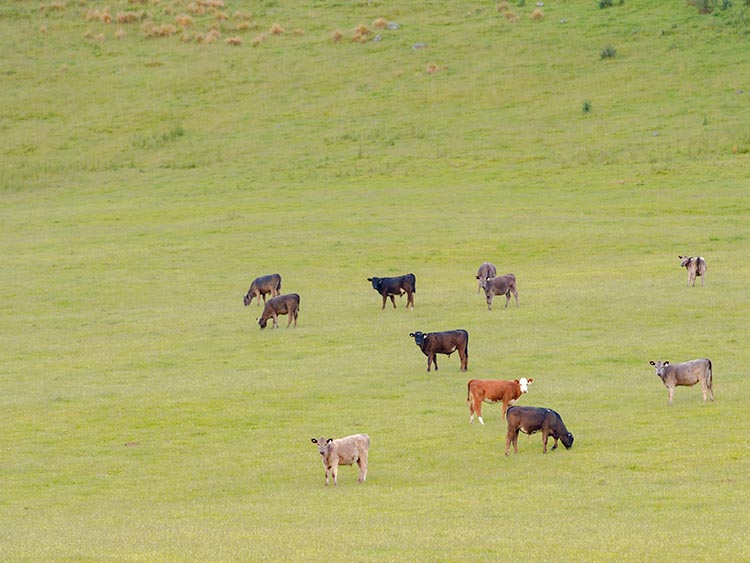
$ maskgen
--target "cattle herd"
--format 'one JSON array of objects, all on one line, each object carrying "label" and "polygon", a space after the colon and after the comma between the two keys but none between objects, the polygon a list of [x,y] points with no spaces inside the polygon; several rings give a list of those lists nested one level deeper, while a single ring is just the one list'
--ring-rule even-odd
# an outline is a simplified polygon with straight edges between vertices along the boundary
[{"label": "cattle herd", "polygon": [[[505,455],[509,454],[511,443],[517,453],[518,434],[522,432],[527,434],[542,433],[543,453],[547,452],[548,438],[553,437],[552,451],[556,449],[560,440],[567,450],[573,445],[574,437],[567,429],[560,415],[552,409],[541,407],[511,406],[513,402],[526,393],[533,379],[521,378],[514,380],[469,380],[467,384],[467,402],[469,406],[471,424],[475,416],[483,426],[482,403],[502,403],[502,415],[507,424]],[[250,305],[253,299],[264,302],[263,312],[257,320],[261,329],[265,328],[269,319],[273,321],[272,327],[278,328],[278,315],[288,315],[288,328],[293,322],[296,327],[300,306],[300,297],[297,293],[281,294],[281,277],[278,273],[255,278],[243,299],[245,307]],[[337,483],[338,466],[358,464],[359,470],[358,483],[365,482],[370,441],[368,434],[358,434],[340,438],[311,438],[312,443],[317,444],[325,471],[325,485],[329,485],[329,475]],[[649,361],[668,390],[668,403],[672,404],[675,386],[691,386],[701,382],[704,403],[709,398],[714,401],[712,382],[712,361],[705,358],[676,364],[665,361]],[[427,372],[433,364],[438,371],[436,354],[459,354],[461,371],[468,370],[468,331],[461,329],[427,333],[416,331],[409,335],[427,358]],[[519,307],[515,275],[509,273],[498,277],[494,264],[485,261],[477,270],[478,290],[483,289],[489,311],[495,295],[505,295],[507,308],[512,293]],[[413,273],[395,277],[372,277],[367,279],[382,297],[382,310],[389,299],[396,309],[395,296],[407,295],[406,308],[413,309],[416,278]],[[701,286],[705,282],[706,263],[703,257],[679,256],[681,264],[688,271],[688,286],[694,286],[696,277],[701,277]]]}]

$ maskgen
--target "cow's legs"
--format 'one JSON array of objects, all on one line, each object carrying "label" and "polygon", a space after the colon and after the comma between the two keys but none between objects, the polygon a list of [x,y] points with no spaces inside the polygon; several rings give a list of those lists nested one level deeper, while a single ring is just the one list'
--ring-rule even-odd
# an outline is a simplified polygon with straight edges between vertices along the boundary
[{"label": "cow's legs", "polygon": [[464,350],[459,349],[459,354],[461,365],[461,371],[467,371],[468,361],[468,352]]},{"label": "cow's legs", "polygon": [[481,425],[484,425],[482,414],[481,409],[482,411],[482,403],[481,401],[477,401],[475,408],[478,420]]},{"label": "cow's legs", "polygon": [[548,438],[548,434],[546,430],[543,430],[543,436],[542,434],[543,444],[543,453],[547,453],[547,446]]},{"label": "cow's legs", "polygon": [[333,478],[334,486],[337,486],[337,480],[338,464],[337,460],[332,463],[331,470],[332,476]]},{"label": "cow's legs", "polygon": [[413,292],[407,292],[407,308],[414,309],[414,301]]},{"label": "cow's legs", "polygon": [[514,288],[511,290],[514,296],[517,307],[519,306],[518,297],[518,293],[514,286]]},{"label": "cow's legs", "polygon": [[668,390],[668,404],[672,404],[674,392],[675,387],[670,387]]},{"label": "cow's legs", "polygon": [[359,474],[358,483],[364,483],[366,479],[367,469],[367,461],[366,457],[360,457],[357,461],[359,469]]},{"label": "cow's legs", "polygon": [[506,297],[506,301],[505,306],[506,310],[510,301],[510,297],[511,293],[509,289],[508,291],[505,295]]},{"label": "cow's legs", "polygon": [[488,310],[491,310],[492,302],[492,296],[488,296],[486,299],[487,304],[488,306]]},{"label": "cow's legs", "polygon": [[510,444],[513,443],[514,449],[514,453],[518,454],[517,442],[519,429],[512,430],[509,426],[506,438],[506,442],[505,455],[508,456],[509,454]]},{"label": "cow's legs", "polygon": [[394,309],[398,308],[396,307],[395,298],[393,294],[392,294],[390,295],[389,296],[391,301]]},{"label": "cow's legs", "polygon": [[272,312],[272,320],[273,318],[272,328],[278,328],[278,314],[277,316],[276,312]]}]

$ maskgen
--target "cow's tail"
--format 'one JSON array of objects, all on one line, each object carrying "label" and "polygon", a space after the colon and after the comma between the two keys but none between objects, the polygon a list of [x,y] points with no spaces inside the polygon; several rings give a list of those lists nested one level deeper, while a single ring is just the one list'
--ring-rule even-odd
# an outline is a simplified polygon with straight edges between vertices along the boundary
[{"label": "cow's tail", "polygon": [[467,384],[467,403],[470,403],[470,398],[471,394],[470,390],[471,388],[471,384],[473,380],[469,380]]},{"label": "cow's tail", "polygon": [[412,292],[416,293],[416,279],[413,273],[410,273],[411,278]]},{"label": "cow's tail", "polygon": [[708,367],[707,384],[708,389],[712,391],[712,363],[710,359],[707,359],[708,363]]}]

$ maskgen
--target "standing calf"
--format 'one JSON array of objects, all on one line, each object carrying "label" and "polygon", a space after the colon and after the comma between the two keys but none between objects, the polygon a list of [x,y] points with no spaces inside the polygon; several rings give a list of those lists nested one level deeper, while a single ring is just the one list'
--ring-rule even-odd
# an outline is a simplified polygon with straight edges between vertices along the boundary
[{"label": "standing calf", "polygon": [[260,328],[263,329],[267,326],[267,322],[269,318],[273,319],[272,329],[278,327],[278,315],[289,314],[289,321],[287,327],[288,328],[294,320],[294,327],[296,327],[300,301],[300,295],[293,293],[274,297],[266,302],[261,316],[258,320]]},{"label": "standing calf", "polygon": [[273,274],[269,275],[261,276],[253,280],[247,293],[244,297],[244,305],[249,306],[254,296],[257,300],[259,306],[261,295],[265,304],[266,300],[266,295],[269,294],[273,297],[280,295],[281,283],[281,276],[278,274]]},{"label": "standing calf", "polygon": [[504,275],[491,278],[487,278],[481,282],[481,286],[485,289],[486,301],[488,306],[488,310],[491,310],[492,302],[495,295],[500,295],[504,294],[506,298],[505,308],[507,308],[510,298],[511,292],[514,296],[518,308],[518,293],[516,287],[516,277],[511,273]]},{"label": "standing calf", "polygon": [[475,412],[481,425],[484,425],[481,408],[482,408],[482,402],[493,403],[502,401],[502,417],[506,418],[506,412],[510,404],[517,400],[520,396],[528,391],[528,385],[534,381],[533,379],[521,378],[514,380],[483,380],[473,379],[468,382],[467,401],[469,403],[470,415],[470,424],[473,423]]},{"label": "standing calf", "polygon": [[707,268],[706,263],[704,258],[700,256],[696,257],[678,256],[681,260],[680,267],[685,267],[688,273],[688,279],[687,286],[694,286],[695,282],[696,276],[702,277],[701,283],[704,287],[705,273]]},{"label": "standing calf", "polygon": [[669,391],[668,399],[668,403],[672,404],[674,392],[676,386],[687,386],[691,387],[700,381],[702,386],[703,398],[705,404],[708,392],[712,401],[714,400],[712,385],[712,363],[710,359],[697,359],[691,361],[675,364],[670,364],[669,361],[651,361],[648,363],[656,368],[656,375],[660,377],[662,381]]},{"label": "standing calf", "polygon": [[368,434],[357,434],[338,439],[327,438],[311,439],[312,443],[317,444],[325,470],[325,486],[329,485],[329,474],[333,476],[334,486],[337,485],[338,465],[350,465],[357,463],[359,470],[358,483],[365,483],[367,471],[367,463],[370,441]]},{"label": "standing calf", "polygon": [[375,277],[367,278],[372,284],[373,289],[382,295],[382,309],[385,308],[387,298],[390,297],[393,307],[396,308],[394,296],[400,296],[406,293],[407,297],[407,301],[406,308],[414,309],[414,297],[413,295],[416,291],[416,279],[414,273],[408,274],[396,277],[384,277],[386,278]]},{"label": "standing calf", "polygon": [[507,410],[507,429],[505,456],[509,454],[510,443],[514,445],[514,453],[518,453],[517,443],[519,431],[530,435],[542,430],[543,446],[543,453],[547,453],[547,443],[550,436],[554,438],[553,450],[557,448],[558,439],[562,442],[566,449],[570,449],[573,445],[574,437],[567,429],[560,416],[556,411],[547,408],[514,406]]},{"label": "standing calf", "polygon": [[477,294],[482,287],[482,281],[488,278],[492,278],[496,276],[497,271],[495,266],[489,262],[484,262],[479,268],[477,272],[476,279],[479,280]]},{"label": "standing calf", "polygon": [[449,356],[454,352],[458,351],[461,364],[460,371],[466,371],[468,363],[468,331],[461,329],[430,333],[423,333],[419,331],[409,334],[415,339],[415,343],[427,357],[428,366],[427,371],[429,372],[433,362],[437,372],[438,366],[436,359],[436,353],[445,354]]}]

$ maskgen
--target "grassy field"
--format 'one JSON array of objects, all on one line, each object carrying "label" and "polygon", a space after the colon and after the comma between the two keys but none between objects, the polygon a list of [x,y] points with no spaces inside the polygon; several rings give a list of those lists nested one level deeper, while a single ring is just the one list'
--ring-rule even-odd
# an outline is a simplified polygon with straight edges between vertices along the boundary
[{"label": "grassy field", "polygon": [[[747,402],[750,223],[750,54],[745,3],[704,15],[689,3],[549,1],[544,6],[477,2],[162,1],[56,2],[9,0],[0,4],[0,257],[0,482],[0,558],[4,561],[686,561],[735,562],[750,559]],[[540,435],[519,439],[519,454],[503,457],[505,429],[498,406],[485,406],[485,426],[468,425],[467,379],[534,377],[520,404],[554,407],[575,436],[575,446],[543,455]],[[255,275],[282,274],[284,291],[302,295],[298,328],[259,331],[257,305],[244,308],[241,299]],[[310,438],[359,432],[372,437],[368,482],[356,485],[356,468],[341,467],[338,488],[323,487],[324,470]],[[713,359],[715,402],[703,404],[699,388],[677,388],[673,406],[648,360],[683,361],[700,357]],[[458,357],[439,357],[440,371],[430,372],[409,331],[469,330],[469,371],[459,372]],[[517,275],[521,306],[488,311],[473,275],[485,259]],[[417,275],[416,309],[385,309],[365,278],[410,273]],[[677,254],[702,254],[709,264],[705,287],[688,288]],[[617,56],[601,58],[608,45]]]}]

